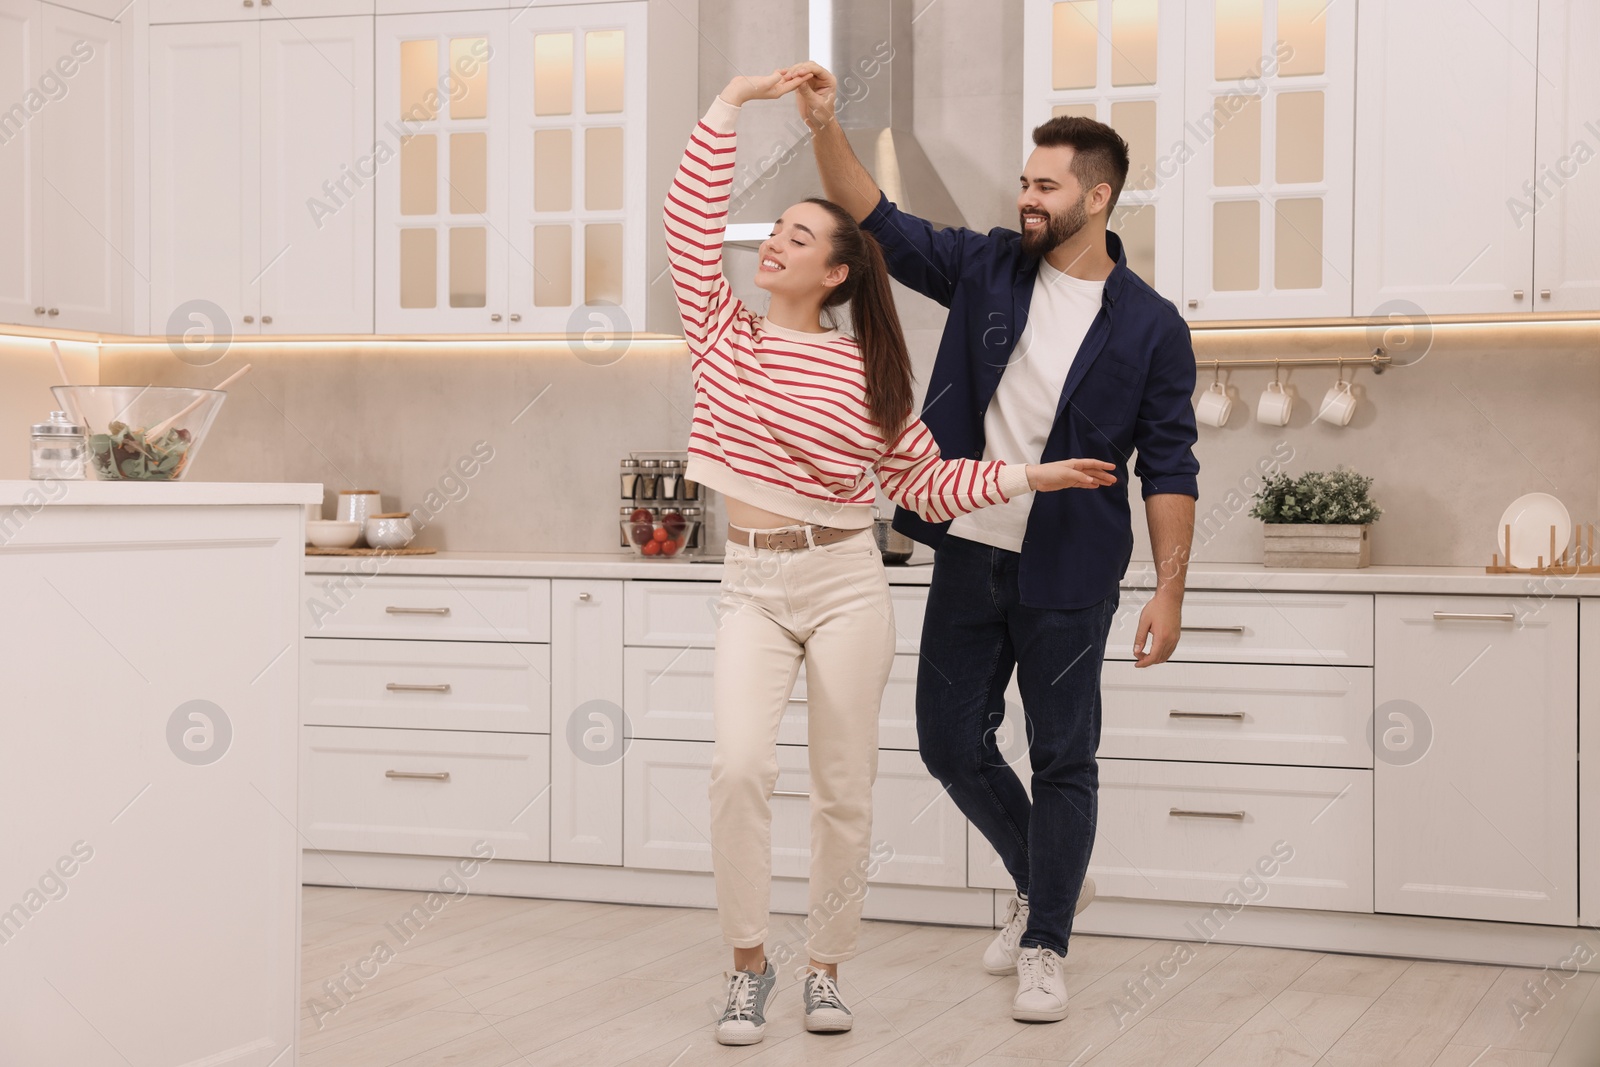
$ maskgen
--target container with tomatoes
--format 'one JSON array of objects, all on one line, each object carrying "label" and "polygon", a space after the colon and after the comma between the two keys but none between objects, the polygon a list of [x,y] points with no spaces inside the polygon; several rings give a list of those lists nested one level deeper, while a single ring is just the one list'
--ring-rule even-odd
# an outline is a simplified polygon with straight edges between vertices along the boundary
[{"label": "container with tomatoes", "polygon": [[678,511],[667,511],[656,518],[648,509],[640,508],[632,512],[628,519],[621,522],[623,535],[641,557],[655,559],[671,558],[679,555],[690,540],[698,523],[684,518]]}]

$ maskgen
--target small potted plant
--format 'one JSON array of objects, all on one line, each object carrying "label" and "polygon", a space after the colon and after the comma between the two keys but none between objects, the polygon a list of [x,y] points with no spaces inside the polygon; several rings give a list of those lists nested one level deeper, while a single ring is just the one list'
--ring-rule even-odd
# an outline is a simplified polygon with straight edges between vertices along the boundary
[{"label": "small potted plant", "polygon": [[1297,478],[1283,473],[1269,476],[1255,496],[1250,514],[1264,522],[1264,565],[1270,567],[1367,567],[1370,563],[1370,525],[1382,515],[1382,509],[1368,496],[1373,479],[1341,466],[1333,471],[1307,472]]}]

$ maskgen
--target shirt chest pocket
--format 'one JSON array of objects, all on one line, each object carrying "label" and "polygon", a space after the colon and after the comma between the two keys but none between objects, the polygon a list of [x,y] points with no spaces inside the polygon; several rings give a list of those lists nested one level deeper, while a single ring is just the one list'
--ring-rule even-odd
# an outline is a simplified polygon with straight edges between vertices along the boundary
[{"label": "shirt chest pocket", "polygon": [[1102,354],[1088,369],[1071,398],[1070,403],[1076,414],[1088,420],[1097,428],[1107,434],[1131,424],[1136,413],[1141,393],[1142,370]]}]

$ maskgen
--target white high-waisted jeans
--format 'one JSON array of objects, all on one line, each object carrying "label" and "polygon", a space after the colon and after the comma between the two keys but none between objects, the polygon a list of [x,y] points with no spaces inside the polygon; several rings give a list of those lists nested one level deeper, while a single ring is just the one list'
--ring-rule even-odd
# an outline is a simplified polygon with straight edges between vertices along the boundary
[{"label": "white high-waisted jeans", "polygon": [[777,735],[801,661],[805,662],[811,846],[807,927],[809,956],[822,963],[838,963],[854,956],[869,863],[872,787],[877,773],[879,708],[896,644],[888,582],[871,529],[826,546],[783,552],[728,542],[719,601],[714,674],[715,743],[709,791],[715,884],[724,941],[737,948],[765,944],[768,934],[772,856],[770,799],[778,777]]}]

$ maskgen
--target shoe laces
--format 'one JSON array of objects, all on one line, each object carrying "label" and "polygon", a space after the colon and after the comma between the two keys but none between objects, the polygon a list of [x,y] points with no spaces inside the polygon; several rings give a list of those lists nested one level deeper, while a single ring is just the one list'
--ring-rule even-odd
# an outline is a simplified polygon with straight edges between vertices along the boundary
[{"label": "shoe laces", "polygon": [[846,1010],[834,978],[826,972],[808,967],[806,971],[806,982],[814,1000],[819,1007],[827,1007]]},{"label": "shoe laces", "polygon": [[1004,943],[1009,947],[1014,949],[1026,927],[1028,919],[1028,904],[1018,897],[1012,897],[1007,904],[1006,921],[1002,929]]},{"label": "shoe laces", "polygon": [[1059,968],[1059,961],[1055,954],[1048,950],[1023,950],[1018,960],[1019,990],[1048,990],[1048,981],[1057,975]]},{"label": "shoe laces", "polygon": [[730,981],[727,1006],[723,1014],[724,1021],[734,1021],[752,1018],[755,1000],[755,991],[752,973],[741,971],[732,972],[729,976]]}]

